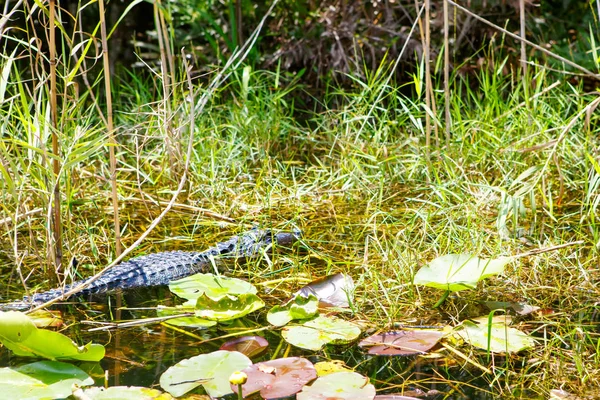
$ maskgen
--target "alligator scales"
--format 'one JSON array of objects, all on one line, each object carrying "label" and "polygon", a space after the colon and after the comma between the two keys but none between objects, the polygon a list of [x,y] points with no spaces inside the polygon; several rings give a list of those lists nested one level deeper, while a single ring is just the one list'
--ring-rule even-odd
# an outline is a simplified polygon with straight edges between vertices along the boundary
[{"label": "alligator scales", "polygon": [[[202,252],[191,252],[177,251],[156,253],[131,259],[116,266],[109,270],[76,294],[78,296],[86,296],[105,293],[121,289],[166,285],[171,281],[194,274],[212,271],[214,262],[222,258],[252,258],[271,248],[274,243],[280,246],[289,246],[298,240],[300,232],[283,232],[275,233],[270,230],[259,230],[255,229],[232,238]],[[0,305],[0,309],[23,309],[55,299],[72,289],[87,282],[83,280],[61,288],[54,289],[27,297],[20,301]]]}]

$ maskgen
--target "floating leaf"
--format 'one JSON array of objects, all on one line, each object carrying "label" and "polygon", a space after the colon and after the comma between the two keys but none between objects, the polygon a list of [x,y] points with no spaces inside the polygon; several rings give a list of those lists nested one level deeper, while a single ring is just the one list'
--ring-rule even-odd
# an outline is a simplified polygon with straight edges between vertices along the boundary
[{"label": "floating leaf", "polygon": [[310,386],[305,386],[302,391],[297,396],[297,400],[317,400],[321,399],[325,400],[329,399],[342,400],[369,400],[374,399],[376,392],[374,386],[369,383],[369,379],[355,372],[337,372],[319,378]]},{"label": "floating leaf", "polygon": [[84,389],[80,389],[82,395],[76,398],[83,398],[91,400],[115,400],[119,399],[138,400],[170,400],[174,399],[170,394],[161,392],[159,390],[142,387],[113,386],[115,387],[104,388],[102,387],[95,387]]},{"label": "floating leaf", "polygon": [[33,323],[25,314],[14,311],[0,312],[0,341],[9,349],[18,356],[37,357],[41,357],[53,360],[64,360],[99,361],[104,357],[105,350],[102,345],[90,343],[84,346],[78,346],[67,337],[57,332],[37,328]]},{"label": "floating leaf", "polygon": [[220,276],[212,274],[197,274],[178,280],[169,283],[169,289],[175,294],[185,299],[189,300],[189,304],[193,306],[198,298],[204,295],[213,298],[219,298],[226,295],[256,294],[257,290],[253,285],[240,279]]},{"label": "floating leaf", "polygon": [[196,316],[210,320],[221,321],[227,321],[241,317],[261,308],[266,304],[256,295],[251,293],[237,295],[236,296],[226,295],[219,297],[211,297],[204,295],[198,298],[196,304]]},{"label": "floating leaf", "polygon": [[79,368],[67,363],[52,361],[41,361],[22,366],[17,368],[0,368],[0,386],[2,389],[2,398],[9,399],[37,399],[66,398],[72,394],[72,388],[73,384],[82,385],[92,385],[95,381]]},{"label": "floating leaf", "polygon": [[293,320],[298,320],[311,318],[317,315],[319,303],[318,299],[315,296],[311,295],[307,297],[297,296],[291,301],[281,306],[274,306],[267,314],[267,321],[273,325],[278,327],[283,326]]},{"label": "floating leaf", "polygon": [[244,336],[228,341],[222,345],[221,344],[220,350],[237,351],[251,358],[260,354],[266,350],[269,344],[267,340],[260,336]]},{"label": "floating leaf", "polygon": [[283,328],[282,335],[287,342],[298,347],[310,350],[320,350],[324,345],[329,343],[338,344],[348,343],[356,339],[361,333],[360,327],[352,323],[336,317],[320,316],[301,325],[290,326]]},{"label": "floating leaf", "polygon": [[352,372],[353,370],[346,365],[342,360],[333,360],[329,361],[317,362],[314,366],[317,372],[317,376],[321,377],[332,373],[339,372]]},{"label": "floating leaf", "polygon": [[419,398],[415,397],[405,396],[398,394],[389,394],[387,395],[379,395],[375,396],[374,400],[422,400]]},{"label": "floating leaf", "polygon": [[197,387],[202,385],[208,394],[212,397],[221,397],[231,393],[229,378],[233,372],[240,371],[246,368],[252,364],[251,360],[241,353],[221,350],[197,356],[183,360],[168,369],[160,376],[160,383],[161,387],[175,397],[179,397]]},{"label": "floating leaf", "polygon": [[295,294],[305,297],[315,296],[319,301],[321,307],[336,307],[347,308],[353,301],[353,295],[355,287],[353,280],[350,276],[340,273],[332,275],[315,280],[302,288]]},{"label": "floating leaf", "polygon": [[[263,362],[255,364],[242,371],[248,375],[248,380],[242,387],[242,395],[245,398],[251,394],[260,391],[261,398],[268,399],[274,399],[292,396],[302,390],[303,386],[317,377],[316,371],[312,363],[304,358],[294,357],[290,357]],[[232,385],[232,390],[237,393],[238,391],[237,387]]]},{"label": "floating leaf", "polygon": [[514,328],[509,327],[502,323],[493,323],[491,326],[486,324],[476,324],[469,321],[464,321],[461,329],[456,332],[461,338],[472,345],[481,349],[495,353],[516,352],[535,346],[535,340],[526,334]]},{"label": "floating leaf", "polygon": [[[200,329],[206,329],[214,326],[218,323],[216,321],[212,321],[194,316],[188,316],[186,317],[181,317],[165,320],[164,323],[174,326],[185,327]],[[159,306],[157,309],[157,315],[160,317],[183,314],[187,312],[195,312],[194,308],[186,307],[171,307]]]},{"label": "floating leaf", "polygon": [[510,258],[490,259],[483,259],[467,254],[449,254],[437,258],[432,261],[426,266],[420,269],[414,277],[414,284],[419,284],[440,289],[454,292],[462,290],[475,288],[478,282],[489,276],[502,273],[506,264],[512,260]]},{"label": "floating leaf", "polygon": [[437,330],[406,330],[402,331],[396,331],[380,333],[369,337],[363,340],[359,344],[360,347],[368,347],[368,354],[385,355],[404,355],[402,356],[422,354],[425,353],[435,346],[444,335],[444,332]]}]

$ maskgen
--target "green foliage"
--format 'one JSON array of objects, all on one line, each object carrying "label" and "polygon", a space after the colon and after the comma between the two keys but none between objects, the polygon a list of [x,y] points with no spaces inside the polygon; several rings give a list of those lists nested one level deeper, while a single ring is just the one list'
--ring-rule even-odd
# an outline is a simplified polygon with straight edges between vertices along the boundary
[{"label": "green foliage", "polygon": [[43,329],[38,329],[28,317],[22,313],[13,311],[5,312],[0,312],[0,341],[16,355],[27,357],[43,357],[52,360],[66,360],[99,361],[104,357],[105,350],[102,345],[90,343],[84,346],[77,346],[71,339],[57,332]]},{"label": "green foliage", "polygon": [[77,367],[66,363],[54,361],[41,361],[14,368],[5,367],[0,369],[0,384],[2,387],[2,397],[9,399],[39,399],[62,398],[69,397],[72,393],[73,385],[77,385],[81,386],[94,384],[94,380],[83,371]]},{"label": "green foliage", "polygon": [[174,396],[178,397],[201,385],[211,397],[220,397],[233,392],[230,387],[229,378],[233,372],[242,370],[252,364],[249,358],[238,352],[232,352],[220,350],[212,353],[199,355],[188,359],[183,360],[171,367],[161,375],[160,382],[161,387]]},{"label": "green foliage", "polygon": [[494,353],[516,353],[520,351],[534,347],[536,341],[530,336],[501,322],[494,322],[477,324],[469,321],[463,322],[462,329],[457,330],[457,334],[464,340],[473,346]]},{"label": "green foliage", "polygon": [[196,315],[201,318],[218,321],[227,321],[242,317],[265,306],[265,304],[256,294],[249,293],[234,296],[230,295],[225,295],[212,298],[206,294],[198,298],[196,305]]},{"label": "green foliage", "polygon": [[82,391],[83,395],[85,395],[88,400],[112,400],[116,399],[141,400],[149,399],[156,400],[171,400],[175,398],[167,393],[163,393],[159,390],[142,387],[113,386],[108,388],[96,387],[88,388]]},{"label": "green foliage", "polygon": [[[216,325],[217,322],[194,316],[172,318],[165,320],[165,323],[175,326],[194,328],[200,329],[209,328]],[[177,306],[179,307],[171,307],[159,306],[157,309],[157,317],[165,317],[184,314],[185,313],[194,313],[194,308],[189,306],[185,307]]]},{"label": "green foliage", "polygon": [[225,277],[212,274],[196,274],[179,280],[173,281],[169,283],[169,289],[175,294],[187,300],[186,305],[194,305],[198,299],[204,296],[211,298],[220,298],[226,295],[235,296],[249,294],[256,294],[257,290],[254,286],[247,282],[237,278]]},{"label": "green foliage", "polygon": [[308,319],[314,316],[318,313],[318,308],[319,300],[314,296],[305,297],[301,296],[295,296],[294,299],[281,306],[277,305],[270,309],[267,315],[267,321],[273,325],[279,327],[283,326],[293,320],[297,320]]},{"label": "green foliage", "polygon": [[467,254],[449,254],[437,258],[432,261],[426,266],[420,269],[414,277],[414,284],[418,284],[454,292],[467,289],[474,289],[478,282],[490,276],[503,273],[505,266],[512,260],[508,258],[496,259],[483,259]]},{"label": "green foliage", "polygon": [[[266,254],[261,260],[227,266],[265,289],[260,298],[277,305],[315,277],[340,272],[356,281],[353,285],[325,283],[339,290],[358,319],[373,328],[416,321],[463,321],[483,314],[478,301],[525,302],[541,312],[523,316],[531,326],[551,327],[551,335],[538,343],[506,326],[479,328],[474,346],[491,353],[509,350],[511,357],[491,359],[493,370],[476,371],[486,395],[499,396],[513,390],[544,398],[555,387],[581,392],[582,383],[598,384],[598,342],[593,319],[597,313],[598,285],[594,285],[600,239],[598,215],[600,190],[597,154],[599,125],[593,88],[583,88],[580,77],[555,74],[543,66],[530,66],[530,76],[518,75],[511,43],[499,37],[465,62],[457,55],[451,79],[451,137],[448,145],[425,147],[425,116],[428,112],[440,134],[444,126],[442,86],[435,75],[432,90],[438,109],[424,105],[426,86],[423,66],[409,60],[409,67],[391,68],[400,35],[378,38],[373,9],[347,8],[347,20],[326,4],[280,3],[281,10],[267,22],[273,36],[261,36],[260,49],[274,43],[284,51],[274,71],[259,70],[260,54],[240,65],[192,120],[188,103],[206,92],[207,63],[223,61],[235,45],[231,3],[192,3],[163,3],[162,16],[176,27],[165,36],[173,44],[181,40],[200,61],[192,70],[194,93],[185,86],[186,71],[178,65],[172,75],[150,64],[147,74],[133,71],[117,80],[115,107],[118,197],[125,222],[121,231],[128,244],[139,238],[177,189],[187,155],[183,149],[191,133],[193,146],[187,179],[173,209],[138,251],[148,252],[174,248],[194,250],[238,229],[235,225],[297,226],[305,233],[303,253],[282,256]],[[54,270],[43,253],[53,242],[49,228],[54,186],[59,184],[67,242],[65,258],[85,260],[78,270],[63,262],[65,276],[92,275],[90,264],[102,265],[114,259],[105,119],[101,81],[82,82],[95,40],[65,44],[59,62],[59,122],[61,149],[57,157],[48,150],[51,131],[45,54],[34,47],[40,40],[32,35],[27,40],[8,38],[22,48],[5,50],[0,65],[0,219],[6,228],[0,235],[1,268],[23,278],[27,286],[47,285],[47,271]],[[230,290],[228,278],[210,276],[198,294],[184,288],[179,293],[190,301],[187,307],[164,309],[158,315],[187,314],[172,325],[207,328],[217,323],[193,317],[201,295],[212,299],[199,303],[239,317],[258,304],[255,286],[240,282],[240,293]],[[362,328],[348,321],[320,316],[318,326],[306,324],[285,327],[284,337],[303,348],[320,349],[331,340],[346,343],[359,335]],[[440,310],[433,310],[431,291],[419,289],[416,268],[442,254],[462,254],[466,252],[482,255],[470,270],[462,261],[448,263],[424,280],[443,290],[473,289],[448,300]],[[453,377],[474,376],[469,366],[482,365],[481,352],[454,352],[445,347],[438,352],[450,361],[442,374],[425,376],[441,386],[464,389]],[[553,47],[593,68],[597,63],[594,20],[577,31],[577,40],[562,37]],[[489,272],[485,256],[511,257],[526,250],[583,240],[579,245],[528,257],[525,262],[492,266],[505,277],[477,285]],[[422,375],[400,374],[387,364],[375,374],[378,388],[422,386]],[[238,336],[240,329],[268,329],[258,313],[201,333],[212,340],[216,331]],[[292,303],[276,324],[313,314],[314,299],[305,304]],[[7,324],[6,340],[18,343],[17,333],[32,331],[30,325],[18,319]],[[262,8],[243,1],[243,13],[260,19]],[[345,71],[343,86],[333,79],[318,81],[316,77]],[[301,74],[320,90],[303,92],[298,79]],[[181,35],[191,22],[204,42]],[[207,376],[195,370],[188,379],[198,385]],[[24,352],[54,357],[28,343]],[[59,157],[62,169],[55,176],[49,161]],[[315,38],[296,48],[290,38]],[[20,295],[24,288],[9,286],[7,296]],[[21,61],[42,60],[31,68],[18,67]],[[351,366],[366,371],[370,364],[355,360]],[[239,295],[250,300],[238,315]],[[354,375],[353,381],[370,388],[366,378]],[[540,29],[548,34],[546,44],[555,34],[543,24]],[[244,34],[256,20],[244,19]],[[390,51],[384,63],[376,53]],[[359,23],[342,30],[352,18]],[[442,346],[456,346],[444,337]],[[322,354],[335,357],[329,346]],[[324,343],[314,337],[331,336]],[[404,21],[389,19],[401,28]],[[547,366],[562,365],[560,372]]]},{"label": "green foliage", "polygon": [[344,344],[349,343],[358,338],[362,331],[358,325],[341,319],[336,317],[324,316],[319,316],[315,318],[305,322],[301,325],[294,325],[286,326],[282,331],[283,338],[289,343],[300,348],[317,351],[327,344]]}]

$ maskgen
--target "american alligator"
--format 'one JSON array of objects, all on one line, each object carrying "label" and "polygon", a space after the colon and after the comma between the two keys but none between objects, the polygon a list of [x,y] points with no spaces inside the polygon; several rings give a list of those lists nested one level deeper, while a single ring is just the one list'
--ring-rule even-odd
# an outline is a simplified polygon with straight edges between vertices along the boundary
[{"label": "american alligator", "polygon": [[[121,289],[166,285],[171,281],[197,273],[213,271],[213,264],[223,258],[251,258],[271,249],[274,242],[279,246],[288,246],[299,240],[300,231],[275,233],[270,230],[261,230],[255,229],[232,238],[202,252],[194,252],[176,251],[155,253],[134,258],[115,266],[83,289],[74,295],[79,296],[87,296],[105,293]],[[28,297],[24,297],[22,301],[17,301],[0,305],[0,309],[24,309],[41,304],[59,297],[71,289],[84,284],[87,280],[81,280],[61,288],[57,288]]]}]

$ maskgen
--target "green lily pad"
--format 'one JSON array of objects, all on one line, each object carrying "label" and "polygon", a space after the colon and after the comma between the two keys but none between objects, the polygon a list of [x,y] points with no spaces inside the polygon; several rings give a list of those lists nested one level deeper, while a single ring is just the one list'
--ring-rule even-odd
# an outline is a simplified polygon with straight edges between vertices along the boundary
[{"label": "green lily pad", "polygon": [[169,283],[169,289],[175,294],[185,299],[189,300],[187,304],[193,305],[196,304],[197,299],[205,295],[212,298],[219,298],[226,295],[256,294],[257,290],[254,286],[247,282],[240,279],[220,276],[212,274],[197,274],[178,280]]},{"label": "green lily pad", "polygon": [[317,400],[321,399],[352,400],[370,400],[374,399],[376,392],[375,387],[369,383],[369,379],[355,372],[336,372],[319,378],[310,386],[305,386],[302,391],[297,396],[297,400]]},{"label": "green lily pad", "polygon": [[338,372],[353,372],[353,369],[349,368],[342,360],[338,360],[332,359],[334,360],[327,361],[317,362],[314,366],[316,370],[319,377]]},{"label": "green lily pad", "polygon": [[41,361],[22,366],[17,368],[0,368],[0,386],[2,389],[2,398],[11,399],[21,399],[66,398],[72,394],[72,388],[73,384],[82,385],[91,385],[94,383],[93,379],[80,369],[70,364],[56,361]]},{"label": "green lily pad", "polygon": [[228,321],[234,319],[239,318],[259,309],[264,307],[265,303],[256,295],[251,293],[237,295],[236,296],[226,295],[219,297],[211,297],[204,295],[198,298],[196,304],[196,316],[198,317],[216,321]]},{"label": "green lily pad", "polygon": [[203,386],[206,392],[212,397],[221,397],[226,395],[232,393],[229,381],[229,378],[233,372],[240,371],[252,365],[251,359],[240,353],[221,350],[197,356],[183,360],[170,368],[161,375],[160,380],[161,387],[177,398],[199,386]]},{"label": "green lily pad", "polygon": [[282,335],[287,342],[298,347],[310,350],[320,350],[325,344],[344,344],[354,341],[361,333],[361,328],[352,323],[336,317],[320,316],[312,320],[308,321],[302,325],[286,326],[282,331]]},{"label": "green lily pad", "polygon": [[67,337],[57,332],[37,328],[33,323],[25,314],[14,311],[0,312],[0,341],[15,354],[19,356],[34,357],[41,357],[53,360],[64,360],[99,361],[104,357],[105,350],[102,345],[90,343],[84,346],[79,346]]},{"label": "green lily pad", "polygon": [[483,259],[467,254],[449,254],[437,258],[432,261],[426,266],[420,269],[414,277],[414,284],[418,284],[454,292],[467,289],[474,289],[478,282],[490,276],[502,273],[506,264],[512,260],[510,258],[490,259]]},{"label": "green lily pad", "polygon": [[478,348],[495,353],[515,353],[533,347],[536,343],[534,339],[520,330],[509,327],[502,323],[492,323],[491,326],[487,324],[478,324],[468,321],[462,323],[462,328],[456,332],[463,340]]},{"label": "green lily pad", "polygon": [[[165,320],[164,323],[174,326],[201,329],[206,329],[214,326],[218,323],[216,321],[212,321],[194,316],[189,316],[185,317],[181,317]],[[194,308],[186,307],[171,307],[159,306],[157,309],[157,316],[162,317],[181,314],[188,312],[195,312]]]},{"label": "green lily pad", "polygon": [[79,397],[91,400],[120,400],[124,399],[131,400],[172,400],[173,398],[170,394],[161,392],[159,390],[142,387],[113,386],[115,387],[104,388],[100,387],[94,387],[82,390],[83,396]]},{"label": "green lily pad", "polygon": [[318,312],[319,300],[312,294],[307,297],[298,294],[293,300],[281,306],[274,306],[267,314],[267,321],[273,325],[278,327],[283,326],[293,320],[300,320],[314,317]]}]

